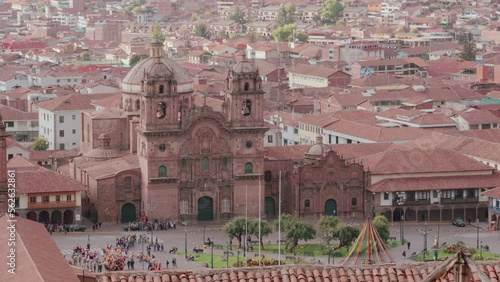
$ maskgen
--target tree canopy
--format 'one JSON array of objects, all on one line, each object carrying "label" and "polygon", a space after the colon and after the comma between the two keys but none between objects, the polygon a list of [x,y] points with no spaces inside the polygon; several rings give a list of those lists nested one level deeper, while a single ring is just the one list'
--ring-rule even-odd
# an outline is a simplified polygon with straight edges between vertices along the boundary
[{"label": "tree canopy", "polygon": [[342,15],[342,11],[344,10],[344,6],[339,2],[335,0],[327,0],[323,3],[322,7],[322,11],[321,15],[322,19],[325,23],[335,24],[339,19]]},{"label": "tree canopy", "polygon": [[330,244],[330,240],[331,241],[338,237],[338,232],[337,228],[341,223],[341,222],[337,217],[333,216],[322,216],[319,221],[319,231],[320,233],[323,237],[327,244]]},{"label": "tree canopy", "polygon": [[294,23],[295,21],[296,8],[294,3],[288,1],[278,13],[276,18],[275,21],[277,27],[282,27],[286,25]]},{"label": "tree canopy", "polygon": [[242,25],[245,25],[246,23],[246,19],[245,15],[241,9],[237,6],[229,13],[228,19],[236,22]]},{"label": "tree canopy", "polygon": [[463,40],[462,51],[460,54],[460,58],[467,61],[474,61],[476,58],[477,50],[473,35],[470,32],[464,35]]},{"label": "tree canopy", "polygon": [[390,232],[387,218],[385,216],[379,215],[380,216],[376,216],[373,220],[373,223],[379,234],[382,240],[387,241],[390,237]]},{"label": "tree canopy", "polygon": [[241,216],[233,218],[230,222],[229,220],[224,227],[224,231],[229,237],[236,238],[238,241],[238,248],[241,248],[242,236],[245,235],[246,221],[245,217]]},{"label": "tree canopy", "polygon": [[273,31],[273,36],[276,42],[281,42],[292,41],[293,39],[293,32],[296,28],[296,23],[291,23],[293,24],[288,24],[284,26],[277,28]]},{"label": "tree canopy", "polygon": [[197,23],[195,26],[194,30],[196,35],[201,37],[208,38],[206,39],[210,38],[210,33],[206,25],[202,23]]},{"label": "tree canopy", "polygon": [[137,54],[133,54],[129,60],[129,64],[131,68],[132,67],[136,65],[136,64],[142,60],[142,57],[141,56]]},{"label": "tree canopy", "polygon": [[[289,250],[295,253],[299,240],[303,240],[306,241],[311,240],[315,238],[316,232],[311,224],[304,223],[300,222],[288,214],[283,214],[281,217],[281,230],[284,234]],[[275,222],[275,226],[278,227],[278,222]]]},{"label": "tree canopy", "polygon": [[90,55],[89,51],[84,51],[80,53],[79,59],[82,61],[90,61],[91,59],[91,53]]},{"label": "tree canopy", "polygon": [[39,151],[43,151],[48,149],[49,147],[48,141],[47,140],[43,138],[40,138],[36,137],[31,147],[32,150]]},{"label": "tree canopy", "polygon": [[163,43],[165,40],[166,36],[161,27],[158,23],[154,23],[151,30],[151,38],[153,42]]},{"label": "tree canopy", "polygon": [[338,227],[338,237],[341,246],[345,246],[349,247],[350,244],[358,237],[360,233],[359,229],[356,228],[352,226],[342,224],[342,225]]},{"label": "tree canopy", "polygon": [[248,226],[249,230],[248,233],[255,236],[259,238],[259,240],[262,249],[264,249],[264,245],[262,239],[263,236],[267,236],[271,234],[273,230],[272,229],[271,225],[266,221],[261,220],[260,222],[261,222],[260,226],[261,228],[260,232],[261,236],[259,237],[259,220],[257,219],[252,219]]}]

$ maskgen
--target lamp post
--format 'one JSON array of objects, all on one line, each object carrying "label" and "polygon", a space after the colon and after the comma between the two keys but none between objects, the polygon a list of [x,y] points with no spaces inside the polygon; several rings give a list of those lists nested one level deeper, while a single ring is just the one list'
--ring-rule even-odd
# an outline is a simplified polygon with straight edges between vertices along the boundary
[{"label": "lamp post", "polygon": [[229,247],[230,243],[228,240],[226,250],[226,268],[229,268]]},{"label": "lamp post", "polygon": [[205,238],[206,233],[205,235],[206,228],[206,224],[204,222],[203,228],[203,232],[202,245],[205,245],[205,241],[206,242],[205,240],[206,236]]},{"label": "lamp post", "polygon": [[423,258],[424,263],[426,259],[427,245],[427,238],[428,234],[427,227],[427,220],[425,223],[425,227],[424,231],[420,231],[421,235],[423,235],[424,241]]},{"label": "lamp post", "polygon": [[237,266],[240,267],[239,262],[240,251],[238,249],[237,254]]},{"label": "lamp post", "polygon": [[477,248],[478,250],[480,246],[479,235],[479,220],[477,217],[476,221],[477,237]]},{"label": "lamp post", "polygon": [[401,215],[400,222],[400,237],[401,243],[403,246],[404,242],[404,217],[405,216]]},{"label": "lamp post", "polygon": [[142,249],[141,254],[142,270],[144,270],[144,238],[143,240],[141,236],[141,241]]},{"label": "lamp post", "polygon": [[481,240],[480,245],[480,259],[482,260],[483,259],[482,252],[483,247],[483,243]]},{"label": "lamp post", "polygon": [[185,259],[187,259],[187,230],[185,227]]},{"label": "lamp post", "polygon": [[440,235],[440,220],[438,220],[437,231],[437,246],[439,249],[440,245],[439,243]]},{"label": "lamp post", "polygon": [[153,235],[154,225],[153,212],[156,207],[156,205],[152,202],[152,198],[149,205],[148,203],[148,210],[150,211],[151,215],[151,238],[150,242],[153,243],[153,239],[154,239]]},{"label": "lamp post", "polygon": [[211,240],[211,268],[214,269],[214,263],[213,250],[214,242],[215,241]]},{"label": "lamp post", "polygon": [[335,249],[333,246],[328,253],[328,264],[330,264],[330,256],[332,259],[332,264],[334,264],[334,253]]}]

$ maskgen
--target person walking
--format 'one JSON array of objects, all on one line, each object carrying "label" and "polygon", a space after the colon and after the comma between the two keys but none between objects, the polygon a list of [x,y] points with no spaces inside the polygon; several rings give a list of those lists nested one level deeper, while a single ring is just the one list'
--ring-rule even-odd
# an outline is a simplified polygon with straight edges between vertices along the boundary
[{"label": "person walking", "polygon": [[403,258],[406,259],[406,251],[404,250],[402,254]]},{"label": "person walking", "polygon": [[166,265],[167,270],[169,267],[169,260],[167,259],[165,263]]},{"label": "person walking", "polygon": [[409,240],[407,243],[408,252],[410,249],[411,244]]},{"label": "person walking", "polygon": [[173,258],[172,260],[172,264],[173,268],[176,268],[177,266],[176,262],[176,258]]}]

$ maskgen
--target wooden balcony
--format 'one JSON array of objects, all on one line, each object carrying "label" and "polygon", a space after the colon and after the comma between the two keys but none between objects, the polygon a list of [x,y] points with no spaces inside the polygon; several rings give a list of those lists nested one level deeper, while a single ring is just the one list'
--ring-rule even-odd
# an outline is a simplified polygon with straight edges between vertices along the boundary
[{"label": "wooden balcony", "polygon": [[[430,203],[430,199],[424,199],[412,200],[406,199],[406,201],[405,199],[401,205],[429,205]],[[393,206],[397,206],[400,205],[398,201],[399,200],[393,200]]]},{"label": "wooden balcony", "polygon": [[479,198],[477,197],[472,197],[470,198],[456,198],[452,199],[446,198],[442,198],[441,201],[442,204],[447,204],[464,203],[475,203],[479,202]]},{"label": "wooden balcony", "polygon": [[72,208],[76,207],[76,201],[60,201],[58,202],[29,202],[28,205],[28,209],[47,209],[66,208]]}]

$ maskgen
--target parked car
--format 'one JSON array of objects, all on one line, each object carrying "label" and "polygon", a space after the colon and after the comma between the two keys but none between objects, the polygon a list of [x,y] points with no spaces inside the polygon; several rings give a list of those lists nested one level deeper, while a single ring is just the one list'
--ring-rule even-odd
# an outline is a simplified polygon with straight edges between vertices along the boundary
[{"label": "parked car", "polygon": [[465,223],[461,218],[457,218],[453,220],[452,223],[454,225],[460,227],[465,227]]}]

